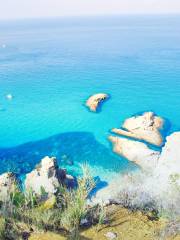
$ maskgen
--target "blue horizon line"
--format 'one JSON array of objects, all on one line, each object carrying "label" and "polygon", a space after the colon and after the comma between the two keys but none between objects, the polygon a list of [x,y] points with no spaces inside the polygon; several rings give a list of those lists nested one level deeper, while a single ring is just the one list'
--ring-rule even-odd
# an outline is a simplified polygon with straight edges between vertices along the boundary
[{"label": "blue horizon line", "polygon": [[74,19],[72,18],[80,19],[91,18],[114,17],[138,17],[136,16],[142,17],[140,16],[147,17],[164,17],[168,16],[173,17],[180,17],[180,12],[176,12],[178,13],[128,13],[110,14],[91,14],[75,15],[53,16],[35,17],[27,17],[9,18],[4,18],[0,19],[0,23],[5,22],[13,22],[30,21],[34,21],[38,20],[39,21],[48,20],[67,19]]}]

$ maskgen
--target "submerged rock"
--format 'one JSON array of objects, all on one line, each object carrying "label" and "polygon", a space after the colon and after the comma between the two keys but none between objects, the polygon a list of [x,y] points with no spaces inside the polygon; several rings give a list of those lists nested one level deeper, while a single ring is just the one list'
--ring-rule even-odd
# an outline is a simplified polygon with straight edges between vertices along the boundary
[{"label": "submerged rock", "polygon": [[52,157],[53,158],[46,157],[41,160],[41,161],[40,165],[36,167],[37,168],[30,173],[26,175],[25,184],[26,191],[27,190],[31,190],[38,195],[42,195],[42,191],[44,191],[50,196],[56,193],[59,188],[61,184],[67,184],[67,186],[69,182],[68,179],[72,181],[75,179],[72,177],[70,178],[69,175],[66,175],[66,170],[62,169],[59,169],[56,158]]},{"label": "submerged rock", "polygon": [[99,105],[99,104],[109,97],[107,94],[103,93],[99,93],[94,95],[93,95],[86,101],[86,105],[91,111],[96,112]]},{"label": "submerged rock", "polygon": [[7,201],[10,197],[10,193],[14,192],[17,188],[18,190],[18,182],[15,174],[10,172],[6,173],[5,173],[1,175],[0,176],[0,201],[5,202],[3,201]]},{"label": "submerged rock", "polygon": [[118,137],[112,136],[110,136],[109,139],[113,144],[113,151],[118,154],[124,157],[140,166],[143,169],[147,171],[152,171],[157,164],[160,154],[160,152],[152,150],[145,144],[141,142],[136,141]]},{"label": "submerged rock", "polygon": [[147,142],[157,146],[161,146],[163,142],[163,138],[159,130],[163,127],[164,121],[161,117],[155,116],[156,115],[152,112],[145,112],[143,115],[137,116],[132,117],[124,121],[123,126],[122,124],[123,129],[118,129],[116,128],[112,129],[112,132],[125,136],[141,140],[147,141]]}]

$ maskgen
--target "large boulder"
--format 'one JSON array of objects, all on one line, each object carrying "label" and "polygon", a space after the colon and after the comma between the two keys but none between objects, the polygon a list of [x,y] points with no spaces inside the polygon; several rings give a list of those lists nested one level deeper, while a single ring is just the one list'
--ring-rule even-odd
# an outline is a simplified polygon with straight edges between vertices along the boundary
[{"label": "large boulder", "polygon": [[12,193],[19,188],[17,179],[15,174],[10,172],[6,173],[5,173],[1,175],[0,176],[0,201],[5,202],[3,201],[7,201],[10,197],[10,193]]},{"label": "large boulder", "polygon": [[70,180],[69,175],[66,175],[66,170],[62,169],[59,169],[56,158],[55,158],[46,157],[42,159],[40,164],[33,171],[26,175],[25,183],[25,187],[26,191],[32,190],[35,194],[40,195],[42,194],[42,190],[44,191],[50,196],[56,193],[59,188],[61,184],[69,184],[68,180],[74,181],[73,177]]},{"label": "large boulder", "polygon": [[152,169],[154,169],[157,164],[160,154],[160,152],[152,150],[145,144],[141,142],[136,141],[127,139],[125,138],[113,136],[110,136],[109,139],[112,142],[113,146],[113,151],[118,154],[128,159],[128,160],[133,162],[139,166],[144,170],[148,171],[152,171]]},{"label": "large boulder", "polygon": [[106,95],[108,94],[103,93],[100,93],[93,95],[90,97],[89,98],[86,102],[86,105],[91,111],[96,112],[100,103],[101,103],[110,96]]},{"label": "large boulder", "polygon": [[116,128],[112,129],[112,132],[125,136],[133,138],[140,140],[143,140],[147,142],[157,146],[161,146],[163,142],[163,138],[161,134],[160,129],[163,127],[164,121],[161,117],[157,116],[152,112],[145,112],[143,115],[137,116],[132,117],[126,120],[125,121],[122,126],[123,129],[120,129]]}]

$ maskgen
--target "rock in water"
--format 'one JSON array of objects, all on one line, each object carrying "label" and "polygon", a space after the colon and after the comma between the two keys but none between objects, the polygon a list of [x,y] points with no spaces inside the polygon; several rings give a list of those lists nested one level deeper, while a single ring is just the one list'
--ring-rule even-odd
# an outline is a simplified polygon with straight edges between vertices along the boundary
[{"label": "rock in water", "polygon": [[93,95],[86,101],[86,105],[91,111],[96,112],[100,104],[101,103],[106,99],[110,97],[106,94],[104,93],[99,93],[94,95]]},{"label": "rock in water", "polygon": [[118,154],[124,157],[140,166],[143,170],[149,171],[153,171],[151,170],[154,169],[157,164],[160,154],[160,152],[152,150],[145,144],[141,142],[130,140],[129,139],[112,136],[110,136],[109,139],[113,144],[113,151]]},{"label": "rock in water", "polygon": [[0,201],[5,202],[3,201],[7,201],[10,197],[10,193],[14,192],[17,189],[19,189],[18,182],[15,174],[14,174],[10,172],[6,173],[5,173],[1,175],[0,176]]},{"label": "rock in water", "polygon": [[26,175],[25,184],[26,191],[27,190],[31,190],[38,195],[41,195],[43,190],[50,196],[51,196],[56,193],[61,184],[67,184],[64,182],[68,182],[69,176],[68,174],[66,180],[66,171],[63,169],[59,169],[58,166],[56,158],[52,157],[53,158],[46,157],[41,160],[41,161],[40,165],[34,170],[30,173]]},{"label": "rock in water", "polygon": [[141,140],[147,141],[147,142],[157,146],[161,146],[163,142],[163,138],[160,132],[160,130],[163,126],[164,125],[164,121],[161,117],[155,116],[154,112],[145,112],[143,115],[139,116],[135,116],[130,118],[126,120],[125,121],[122,126],[125,130],[116,128],[112,129],[112,132],[125,136],[130,137]]}]

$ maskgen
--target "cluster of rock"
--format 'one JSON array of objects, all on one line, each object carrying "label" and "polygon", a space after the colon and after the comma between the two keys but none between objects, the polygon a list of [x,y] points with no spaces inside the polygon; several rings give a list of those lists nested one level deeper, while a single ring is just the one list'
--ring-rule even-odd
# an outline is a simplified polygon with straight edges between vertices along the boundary
[{"label": "cluster of rock", "polygon": [[163,127],[164,121],[161,117],[157,116],[152,112],[145,112],[145,113],[139,116],[135,116],[130,118],[126,120],[125,121],[122,126],[122,129],[118,129],[116,128],[112,129],[112,132],[125,136],[139,140],[143,140],[149,143],[153,144],[157,146],[161,146],[163,142],[163,138],[160,132],[160,131]]},{"label": "cluster of rock", "polygon": [[90,96],[86,102],[86,106],[91,110],[89,111],[96,112],[100,104],[101,103],[105,100],[109,98],[109,96],[107,94],[103,93],[100,93]]},{"label": "cluster of rock", "polygon": [[[156,146],[161,146],[163,142],[163,138],[160,131],[163,127],[164,121],[161,117],[155,116],[155,114],[151,112],[145,112],[144,114],[127,119],[123,124],[121,129],[115,128],[112,129],[112,132],[118,134],[120,136],[110,136],[109,139],[113,144],[113,148],[114,152],[122,156],[135,163],[141,167],[146,170],[154,169],[157,164],[158,160],[160,156],[160,152],[150,149],[147,144],[152,144]],[[141,140],[145,141],[145,143],[141,141]]]},{"label": "cluster of rock", "polygon": [[109,202],[116,202],[128,207],[135,207],[143,209],[143,207],[150,206],[160,210],[164,209],[172,215],[179,216],[180,212],[179,204],[180,200],[180,132],[175,132],[168,136],[164,140],[164,146],[157,151],[152,145],[160,147],[163,142],[163,136],[160,134],[164,124],[164,120],[151,112],[148,112],[138,116],[127,119],[123,125],[123,129],[114,129],[112,132],[117,134],[109,136],[109,140],[113,145],[113,151],[119,155],[122,156],[138,165],[142,171],[136,171],[126,174],[118,176],[105,188],[99,191],[96,195],[93,200],[95,203],[102,202],[109,204]]},{"label": "cluster of rock", "polygon": [[[46,191],[44,192],[47,193],[48,198],[55,194],[57,192],[61,185],[65,185],[68,187],[73,187],[75,184],[75,180],[72,176],[67,174],[65,169],[63,169],[59,168],[57,162],[56,158],[44,157],[41,161],[39,165],[31,172],[26,175],[25,182],[25,191],[31,191],[37,195],[38,196],[42,195],[42,191]],[[14,191],[19,186],[18,181],[14,173],[8,172],[10,173],[5,173],[1,175],[0,176],[0,201],[4,201],[9,198],[10,193]]]}]

